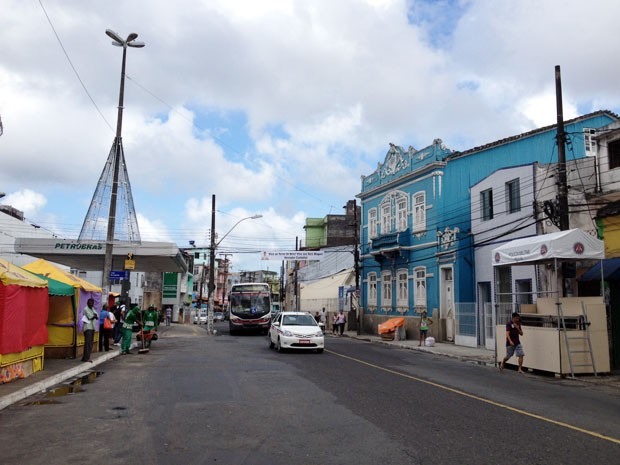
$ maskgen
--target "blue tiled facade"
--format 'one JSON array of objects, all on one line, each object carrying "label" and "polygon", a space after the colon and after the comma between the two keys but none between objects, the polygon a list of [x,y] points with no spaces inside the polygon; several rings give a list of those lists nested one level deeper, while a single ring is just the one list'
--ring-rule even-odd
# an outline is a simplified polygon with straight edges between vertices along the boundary
[{"label": "blue tiled facade", "polygon": [[[451,151],[439,138],[427,147],[417,150],[411,147],[407,149],[391,144],[384,160],[374,172],[362,178],[361,201],[361,304],[365,319],[374,316],[393,316],[418,317],[423,310],[438,318],[452,319],[458,316],[461,331],[476,327],[475,313],[458,312],[456,308],[475,308],[475,270],[471,221],[472,214],[469,193],[470,187],[498,169],[535,162],[550,163],[557,161],[556,127],[550,126],[462,152]],[[601,111],[566,122],[567,146],[567,159],[584,157],[583,128],[598,128],[618,120],[613,113]],[[448,330],[445,337],[451,340]]]}]

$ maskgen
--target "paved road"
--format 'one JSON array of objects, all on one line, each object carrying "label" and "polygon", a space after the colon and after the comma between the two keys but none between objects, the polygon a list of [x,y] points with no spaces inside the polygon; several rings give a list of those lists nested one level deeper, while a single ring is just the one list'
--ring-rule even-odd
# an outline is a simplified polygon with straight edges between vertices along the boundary
[{"label": "paved road", "polygon": [[85,463],[194,464],[401,464],[594,463],[616,463],[620,451],[619,394],[575,382],[498,372],[495,368],[344,338],[328,338],[326,353],[277,353],[268,349],[265,336],[229,336],[220,323],[221,336],[208,336],[204,327],[184,326],[157,341],[148,355],[121,356],[98,367],[100,374],[92,376],[79,392],[58,397],[34,397],[0,411],[0,436],[4,443],[1,463],[9,465]]}]

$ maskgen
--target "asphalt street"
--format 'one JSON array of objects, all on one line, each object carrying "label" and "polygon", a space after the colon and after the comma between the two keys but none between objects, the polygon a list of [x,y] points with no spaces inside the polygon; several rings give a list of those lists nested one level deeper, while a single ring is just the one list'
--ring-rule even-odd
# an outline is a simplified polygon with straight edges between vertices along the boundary
[{"label": "asphalt street", "polygon": [[563,463],[616,463],[620,447],[620,394],[586,383],[499,371],[493,367],[346,338],[327,337],[325,353],[279,353],[269,349],[266,336],[229,336],[223,323],[217,323],[218,335],[208,336],[205,327],[186,326],[170,332],[155,343],[149,354],[118,357],[98,366],[90,377],[81,377],[57,387],[57,392],[39,394],[0,411],[0,436],[3,440],[2,464],[130,463],[151,464],[432,464]]}]

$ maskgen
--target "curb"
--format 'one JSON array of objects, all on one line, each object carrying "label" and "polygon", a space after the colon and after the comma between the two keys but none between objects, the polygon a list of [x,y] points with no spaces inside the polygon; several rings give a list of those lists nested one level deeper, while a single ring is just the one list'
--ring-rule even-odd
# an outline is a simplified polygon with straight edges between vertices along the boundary
[{"label": "curb", "polygon": [[424,353],[442,356],[466,362],[475,362],[484,364],[490,366],[495,366],[495,362],[492,360],[487,360],[479,357],[468,355],[463,355],[453,354],[435,350],[431,347],[421,347],[403,344],[399,344],[392,341],[386,341],[369,338],[369,337],[353,335],[346,335],[352,339],[353,339],[395,347],[408,350],[416,351]]}]

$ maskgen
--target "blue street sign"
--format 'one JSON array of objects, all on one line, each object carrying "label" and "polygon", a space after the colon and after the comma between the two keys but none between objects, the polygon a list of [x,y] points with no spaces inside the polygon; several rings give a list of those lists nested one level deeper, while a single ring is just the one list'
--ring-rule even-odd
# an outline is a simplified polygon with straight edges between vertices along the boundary
[{"label": "blue street sign", "polygon": [[112,280],[128,280],[129,278],[129,272],[127,271],[119,271],[111,270],[109,275],[109,279]]}]

